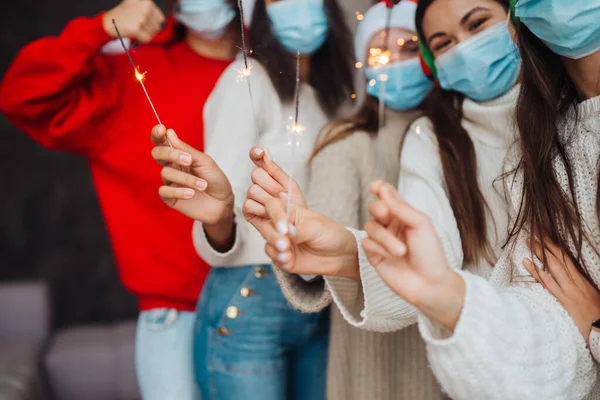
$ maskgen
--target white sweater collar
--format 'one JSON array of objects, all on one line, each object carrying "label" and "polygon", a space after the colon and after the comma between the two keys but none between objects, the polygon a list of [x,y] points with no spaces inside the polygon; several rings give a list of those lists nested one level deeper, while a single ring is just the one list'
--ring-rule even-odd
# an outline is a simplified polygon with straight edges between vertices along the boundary
[{"label": "white sweater collar", "polygon": [[516,136],[516,126],[514,122],[515,107],[519,91],[519,84],[515,86],[498,98],[485,102],[476,102],[467,98],[463,104],[463,114],[464,122],[470,125],[467,130],[472,138],[478,140],[495,147],[506,147],[512,143]]}]

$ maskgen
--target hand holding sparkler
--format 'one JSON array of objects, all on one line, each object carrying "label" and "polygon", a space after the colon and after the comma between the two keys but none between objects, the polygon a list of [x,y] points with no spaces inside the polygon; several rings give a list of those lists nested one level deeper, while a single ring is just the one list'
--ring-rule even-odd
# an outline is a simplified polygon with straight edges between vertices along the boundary
[{"label": "hand holding sparkler", "polygon": [[[164,185],[159,188],[159,194],[162,200],[170,207],[189,217],[204,223],[208,236],[215,242],[215,246],[226,245],[233,234],[233,213],[234,195],[229,181],[223,172],[211,157],[183,142],[179,139],[173,130],[166,130],[164,126],[158,125],[153,128],[151,138],[155,146],[152,151],[152,158],[162,166],[161,175]],[[166,140],[171,143],[173,147],[166,147]]]},{"label": "hand holding sparkler", "polygon": [[141,43],[147,43],[160,31],[165,20],[165,16],[157,5],[151,0],[125,0],[118,5],[104,14],[103,19],[103,26],[108,35],[116,40],[118,36],[113,26],[112,21],[114,20],[118,21],[123,37],[131,38],[136,40]]}]

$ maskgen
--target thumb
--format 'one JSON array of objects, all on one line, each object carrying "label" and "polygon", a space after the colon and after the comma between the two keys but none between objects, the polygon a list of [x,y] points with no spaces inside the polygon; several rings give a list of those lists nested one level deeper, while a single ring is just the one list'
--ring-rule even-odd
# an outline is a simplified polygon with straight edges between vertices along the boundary
[{"label": "thumb", "polygon": [[274,162],[268,151],[262,148],[258,147],[253,147],[250,152],[250,157],[254,164],[258,167],[263,169],[280,185],[287,191],[289,183],[289,176],[278,164]]},{"label": "thumb", "polygon": [[394,217],[398,219],[401,224],[410,228],[418,228],[429,222],[428,217],[408,204],[396,190],[395,188],[388,184],[384,184],[379,193],[380,199],[388,206],[389,210]]},{"label": "thumb", "polygon": [[169,128],[166,132],[166,137],[171,144],[174,149],[180,150],[191,155],[192,157],[192,162],[193,166],[199,167],[203,167],[208,166],[214,164],[213,159],[205,153],[198,150],[179,139],[174,130]]}]

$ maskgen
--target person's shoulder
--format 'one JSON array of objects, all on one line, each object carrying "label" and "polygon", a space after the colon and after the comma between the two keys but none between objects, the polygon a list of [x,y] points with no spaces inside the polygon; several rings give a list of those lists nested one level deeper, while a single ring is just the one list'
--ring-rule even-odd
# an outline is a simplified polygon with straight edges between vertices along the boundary
[{"label": "person's shoulder", "polygon": [[426,116],[422,116],[410,124],[407,132],[404,146],[428,147],[433,146],[437,148],[438,144],[433,125],[430,119]]}]

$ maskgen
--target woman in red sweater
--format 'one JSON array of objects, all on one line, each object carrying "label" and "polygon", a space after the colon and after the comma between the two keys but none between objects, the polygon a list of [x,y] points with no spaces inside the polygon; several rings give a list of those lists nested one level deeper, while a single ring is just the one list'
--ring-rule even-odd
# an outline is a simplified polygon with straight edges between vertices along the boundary
[{"label": "woman in red sweater", "polygon": [[[151,145],[147,139],[147,133],[156,120],[125,54],[103,54],[101,48],[117,37],[111,19],[116,20],[122,35],[144,45],[132,50],[133,59],[147,75],[146,87],[163,122],[176,129],[180,136],[196,148],[203,149],[203,105],[220,75],[234,58],[239,35],[236,2],[232,0],[180,0],[175,18],[184,26],[167,21],[166,29],[160,32],[166,17],[151,0],[126,0],[114,8],[93,18],[78,18],[70,22],[59,36],[39,39],[21,50],[0,85],[0,111],[17,127],[47,148],[80,154],[88,159],[123,284],[138,296],[140,311],[136,341],[136,369],[143,399],[195,399],[197,395],[192,370],[192,341],[195,304],[209,268],[196,254],[191,240],[192,220],[165,206],[154,189],[160,185],[160,168],[150,157]],[[180,41],[175,33],[182,29]]]}]

